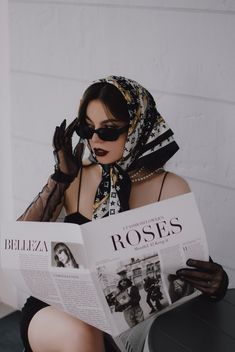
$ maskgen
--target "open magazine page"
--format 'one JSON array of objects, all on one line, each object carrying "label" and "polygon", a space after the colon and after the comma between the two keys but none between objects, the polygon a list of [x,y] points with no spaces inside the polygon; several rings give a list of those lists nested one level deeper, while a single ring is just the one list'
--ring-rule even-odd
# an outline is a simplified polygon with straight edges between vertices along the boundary
[{"label": "open magazine page", "polygon": [[25,294],[17,290],[16,286],[8,280],[4,273],[4,272],[1,268],[0,271],[0,303],[3,303],[15,308],[20,309],[25,301]]},{"label": "open magazine page", "polygon": [[112,335],[117,335],[154,314],[162,314],[171,306],[198,295],[191,286],[178,279],[175,274],[177,270],[186,266],[186,261],[189,257],[208,261],[208,249],[203,226],[192,192],[184,195],[142,207],[82,225],[82,229],[89,262],[95,282],[100,286],[106,314],[111,317],[115,328]]},{"label": "open magazine page", "polygon": [[[2,251],[0,250],[0,298],[0,302],[2,302],[12,307],[17,309],[21,309],[27,297],[26,293],[22,291],[17,289],[16,285],[11,281],[10,281],[6,272],[2,267]],[[0,236],[3,231],[3,226],[4,225],[0,224]],[[1,245],[0,249],[3,249],[2,248],[2,243],[1,241]],[[17,280],[17,275],[16,278]]]},{"label": "open magazine page", "polygon": [[109,331],[109,325],[105,318],[102,308],[96,294],[96,289],[93,283],[87,264],[87,260],[82,239],[80,226],[75,224],[61,223],[16,222],[15,222],[3,225],[1,236],[1,246],[2,268],[10,283],[14,283],[18,291],[23,293],[25,298],[31,295],[40,299],[79,318],[84,321],[100,328],[105,331]]}]

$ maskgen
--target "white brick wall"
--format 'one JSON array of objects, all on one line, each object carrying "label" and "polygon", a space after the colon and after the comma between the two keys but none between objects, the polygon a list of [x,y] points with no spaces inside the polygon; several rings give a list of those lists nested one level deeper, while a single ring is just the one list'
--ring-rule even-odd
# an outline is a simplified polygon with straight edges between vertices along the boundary
[{"label": "white brick wall", "polygon": [[[0,227],[2,220],[13,220],[13,199],[12,186],[11,157],[11,146],[10,131],[11,127],[10,120],[10,100],[9,77],[9,49],[8,26],[8,5],[6,0],[0,0],[0,166],[1,164],[0,173]],[[10,308],[2,305],[1,301],[7,302],[12,299],[12,288],[6,280],[0,266],[0,280],[1,284],[0,301],[0,318],[6,314],[8,314],[13,310]],[[0,255],[0,262],[1,260],[1,253]]]},{"label": "white brick wall", "polygon": [[6,0],[1,0],[0,3],[0,163],[1,167],[0,178],[0,220],[5,219],[12,220],[13,216],[13,200],[11,176],[11,156],[11,145],[10,134],[11,130],[10,115],[10,99],[9,76],[9,44],[8,21],[8,5]]},{"label": "white brick wall", "polygon": [[235,126],[235,2],[231,0],[162,0],[68,1],[11,0],[9,9],[11,62],[12,116],[12,136],[14,171],[13,183],[14,191],[15,216],[19,215],[40,188],[53,168],[51,148],[51,140],[55,126],[65,117],[71,119],[75,116],[80,97],[84,88],[93,80],[109,74],[120,74],[137,80],[149,89],[156,99],[159,109],[174,130],[181,149],[168,165],[170,169],[186,177],[196,195],[207,233],[211,255],[228,269],[233,287],[235,283],[234,234],[235,220],[234,214],[235,206],[235,139],[233,138]]}]

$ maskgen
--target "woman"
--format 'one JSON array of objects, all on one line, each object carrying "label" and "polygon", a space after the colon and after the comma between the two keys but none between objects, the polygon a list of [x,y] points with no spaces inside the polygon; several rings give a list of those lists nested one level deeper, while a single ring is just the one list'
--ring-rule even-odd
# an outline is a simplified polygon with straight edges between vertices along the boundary
[{"label": "woman", "polygon": [[[190,191],[187,182],[175,174],[166,172],[162,167],[177,150],[178,146],[174,140],[172,132],[156,109],[154,100],[148,91],[136,82],[123,77],[111,76],[94,83],[86,90],[82,98],[77,118],[66,128],[66,121],[56,128],[54,136],[54,153],[56,161],[55,172],[49,179],[46,185],[19,220],[54,221],[64,205],[67,215],[64,222],[72,222],[80,224],[130,209],[186,193]],[[112,340],[97,329],[54,308],[31,297],[27,302],[23,310],[23,318],[21,326],[22,336],[27,351],[42,352],[58,351],[83,352],[95,351],[99,352],[116,350]],[[187,269],[179,271],[178,275],[192,284],[206,295],[218,299],[224,295],[228,284],[227,275],[219,264],[194,260],[187,264],[193,266],[193,270]],[[73,150],[71,141],[74,131],[83,139],[90,151],[90,165],[83,167],[82,162],[83,143],[79,143]],[[48,330],[48,325],[53,326],[53,330]]]},{"label": "woman", "polygon": [[62,242],[58,243],[54,246],[54,257],[56,264],[57,267],[75,268],[79,268],[79,266],[75,259],[74,259],[73,255],[70,250],[68,246],[64,243],[60,243]]},{"label": "woman", "polygon": [[129,327],[133,327],[144,320],[144,314],[140,304],[141,297],[139,292],[139,288],[131,282],[131,281],[127,276],[127,270],[122,270],[117,273],[120,277],[117,287],[118,291],[117,289],[115,304],[115,312],[123,312],[124,318]]}]

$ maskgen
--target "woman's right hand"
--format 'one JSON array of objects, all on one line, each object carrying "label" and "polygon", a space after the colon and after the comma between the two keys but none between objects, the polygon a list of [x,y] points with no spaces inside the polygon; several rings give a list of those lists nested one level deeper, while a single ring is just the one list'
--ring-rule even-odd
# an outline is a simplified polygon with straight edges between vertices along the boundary
[{"label": "woman's right hand", "polygon": [[53,138],[54,155],[56,162],[56,170],[61,172],[72,177],[76,177],[81,166],[82,162],[82,156],[84,148],[84,144],[79,141],[73,151],[72,141],[72,137],[76,127],[78,123],[78,118],[76,118],[66,128],[66,119],[62,122],[60,126],[56,126]]}]

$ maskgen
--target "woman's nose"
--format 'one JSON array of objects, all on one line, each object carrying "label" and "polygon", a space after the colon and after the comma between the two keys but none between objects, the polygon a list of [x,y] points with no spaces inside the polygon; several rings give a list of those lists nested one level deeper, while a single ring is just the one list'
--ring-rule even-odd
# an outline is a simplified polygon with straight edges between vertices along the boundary
[{"label": "woman's nose", "polygon": [[91,139],[92,142],[99,142],[103,140],[98,136],[99,135],[95,132],[94,132]]}]

